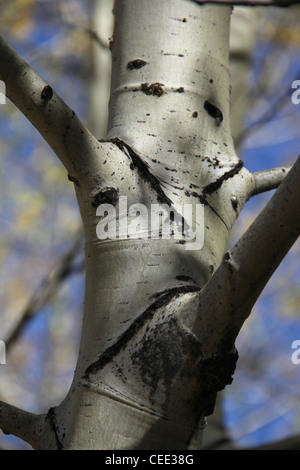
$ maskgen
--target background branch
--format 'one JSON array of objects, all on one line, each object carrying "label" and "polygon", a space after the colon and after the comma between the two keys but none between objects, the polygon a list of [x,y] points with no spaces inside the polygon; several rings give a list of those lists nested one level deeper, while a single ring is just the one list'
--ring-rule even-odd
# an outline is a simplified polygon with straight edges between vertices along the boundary
[{"label": "background branch", "polygon": [[47,276],[44,279],[32,296],[27,306],[16,324],[5,341],[7,353],[19,337],[30,319],[36,315],[50,298],[57,290],[60,284],[71,274],[79,270],[83,270],[83,265],[81,264],[77,267],[74,266],[74,261],[76,258],[82,247],[83,239],[83,234],[81,229],[79,233],[76,237],[70,248],[61,256]]}]

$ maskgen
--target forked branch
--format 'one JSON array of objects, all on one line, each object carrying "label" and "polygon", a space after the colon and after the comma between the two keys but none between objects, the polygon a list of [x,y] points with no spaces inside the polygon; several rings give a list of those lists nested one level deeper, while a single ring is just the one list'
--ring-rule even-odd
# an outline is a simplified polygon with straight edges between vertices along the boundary
[{"label": "forked branch", "polygon": [[[300,232],[300,213],[299,209],[300,199],[300,156],[270,200],[245,233],[230,251],[225,254],[223,262],[214,275],[203,288],[200,293],[200,311],[205,312],[205,321],[208,325],[215,324],[214,333],[210,336],[212,344],[206,344],[207,351],[229,349],[233,346],[239,331],[268,281],[298,237]],[[203,317],[199,323],[199,331],[203,326]]]},{"label": "forked branch", "polygon": [[82,170],[83,162],[88,163],[89,156],[92,154],[97,144],[97,140],[88,130],[76,115],[56,93],[48,83],[24,61],[4,39],[0,36],[0,79],[5,83],[7,96],[28,119],[44,138],[57,155],[69,172],[77,175]]}]

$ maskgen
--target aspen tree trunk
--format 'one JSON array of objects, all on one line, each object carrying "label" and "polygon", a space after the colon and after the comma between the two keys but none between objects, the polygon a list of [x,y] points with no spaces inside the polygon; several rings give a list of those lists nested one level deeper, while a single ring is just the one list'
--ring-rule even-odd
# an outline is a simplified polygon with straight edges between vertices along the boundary
[{"label": "aspen tree trunk", "polygon": [[[211,411],[216,390],[206,391],[205,375],[197,377],[192,363],[199,360],[203,347],[193,331],[189,311],[201,288],[219,264],[225,252],[229,231],[242,201],[235,206],[230,199],[240,200],[239,187],[240,178],[248,179],[248,175],[235,154],[230,133],[228,54],[231,7],[202,6],[183,0],[172,2],[116,1],[115,10],[116,23],[112,48],[112,84],[107,157],[98,162],[85,180],[77,184],[76,190],[86,232],[86,268],[87,272],[84,319],[80,352],[74,383],[66,399],[56,412],[58,427],[65,426],[63,444],[66,448],[199,448],[204,416]],[[187,250],[184,244],[176,240],[121,240],[101,242],[97,239],[95,207],[101,203],[118,203],[119,196],[127,196],[129,205],[143,202],[151,210],[150,203],[205,205],[205,246],[199,250]],[[224,173],[228,175],[226,196],[218,208],[212,207],[202,190]],[[113,156],[115,164],[103,177],[103,170]],[[230,366],[225,381],[229,381],[235,366]],[[170,307],[170,302],[176,302],[176,314]],[[68,415],[72,417],[70,423],[65,423]]]},{"label": "aspen tree trunk", "polygon": [[[45,415],[35,416],[0,401],[0,425],[4,432],[12,432],[40,449],[200,449],[205,417],[213,412],[217,392],[231,382],[237,357],[233,342],[267,280],[298,236],[300,223],[296,208],[299,201],[299,159],[279,188],[266,209],[233,250],[226,254],[230,230],[246,200],[271,181],[273,188],[283,180],[283,171],[270,172],[258,178],[248,172],[235,153],[230,130],[229,113],[229,37],[231,6],[203,4],[188,0],[117,0],[115,6],[115,29],[112,44],[112,80],[107,139],[98,142],[52,89],[1,38],[0,45],[0,76],[7,84],[7,94],[44,137],[64,164],[74,185],[85,231],[86,283],[81,343],[73,382],[64,401]],[[175,223],[184,218],[184,232],[179,238],[175,228],[170,238],[154,237],[147,224],[154,203],[172,210]],[[112,208],[118,213],[115,239],[112,219],[107,219],[109,238],[99,240],[99,224],[105,210]],[[259,268],[254,263],[256,252],[262,261]]]}]

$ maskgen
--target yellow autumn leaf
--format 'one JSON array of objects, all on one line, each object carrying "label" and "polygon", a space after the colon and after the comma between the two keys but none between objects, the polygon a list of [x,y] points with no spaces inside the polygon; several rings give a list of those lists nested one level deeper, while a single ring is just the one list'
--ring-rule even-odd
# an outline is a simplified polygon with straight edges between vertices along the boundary
[{"label": "yellow autumn leaf", "polygon": [[22,195],[22,200],[20,214],[16,222],[19,229],[26,229],[33,225],[36,221],[38,217],[41,213],[45,206],[45,202],[44,198],[40,193],[36,192],[26,193]]}]

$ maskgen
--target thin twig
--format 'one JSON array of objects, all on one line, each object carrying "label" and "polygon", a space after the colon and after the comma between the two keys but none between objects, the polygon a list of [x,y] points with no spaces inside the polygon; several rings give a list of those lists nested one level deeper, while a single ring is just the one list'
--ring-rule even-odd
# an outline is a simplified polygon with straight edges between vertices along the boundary
[{"label": "thin twig", "polygon": [[84,269],[82,264],[78,267],[74,267],[74,262],[82,246],[83,234],[79,232],[70,248],[61,256],[47,276],[44,279],[32,296],[27,306],[24,310],[15,326],[5,341],[6,351],[8,351],[20,336],[28,322],[37,314],[56,291],[63,281],[72,274]]},{"label": "thin twig", "polygon": [[254,181],[255,183],[253,191],[250,197],[275,189],[279,186],[286,176],[290,170],[292,166],[286,167],[279,167],[265,170],[253,173]]}]

